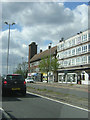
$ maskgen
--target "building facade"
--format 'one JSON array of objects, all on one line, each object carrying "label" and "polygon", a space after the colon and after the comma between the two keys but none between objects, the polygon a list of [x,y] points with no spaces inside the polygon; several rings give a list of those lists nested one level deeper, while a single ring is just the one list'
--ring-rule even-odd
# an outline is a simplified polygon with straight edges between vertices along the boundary
[{"label": "building facade", "polygon": [[49,46],[47,50],[44,51],[40,50],[40,53],[36,54],[31,58],[29,62],[30,66],[30,73],[37,73],[37,79],[36,77],[37,80],[42,82],[43,80],[43,73],[40,72],[39,67],[40,62],[42,58],[46,57],[51,55],[56,57],[57,47],[58,46],[52,47]]},{"label": "building facade", "polygon": [[[55,54],[56,56],[57,46],[51,48],[49,47],[47,50],[43,51],[40,50],[40,53],[34,55],[30,60],[30,71],[33,72],[38,72],[36,73],[40,72],[39,69],[39,64],[42,58],[43,58],[50,55],[50,54],[54,56]],[[50,52],[51,50],[51,54]]]},{"label": "building facade", "polygon": [[90,30],[86,30],[86,31],[78,33],[78,34],[65,40],[60,41],[57,45],[57,55],[58,61],[60,65],[58,71],[58,82],[62,82],[64,83],[68,82],[68,83],[70,82],[75,83],[90,84]]}]

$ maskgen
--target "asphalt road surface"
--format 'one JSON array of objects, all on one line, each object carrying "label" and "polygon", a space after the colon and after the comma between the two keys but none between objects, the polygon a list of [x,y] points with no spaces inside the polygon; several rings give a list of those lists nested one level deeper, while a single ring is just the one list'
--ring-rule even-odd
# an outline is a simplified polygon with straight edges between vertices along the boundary
[{"label": "asphalt road surface", "polygon": [[37,96],[33,94],[27,93],[28,94],[24,97],[19,94],[8,95],[2,98],[3,102],[2,100],[2,106],[5,112],[13,118],[18,118],[16,119],[21,118],[88,118],[88,111],[74,107],[64,104],[57,102],[47,99],[43,98],[44,97]]}]

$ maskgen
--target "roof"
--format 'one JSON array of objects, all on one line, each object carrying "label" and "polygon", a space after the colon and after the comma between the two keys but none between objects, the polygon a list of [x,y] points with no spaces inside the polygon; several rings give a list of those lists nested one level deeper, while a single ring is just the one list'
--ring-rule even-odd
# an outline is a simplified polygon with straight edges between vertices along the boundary
[{"label": "roof", "polygon": [[[43,57],[51,55],[50,54],[50,49],[48,49],[44,51],[33,56],[30,60],[30,62],[34,62],[42,59]],[[51,54],[52,56],[57,49],[57,46],[53,47],[51,49]]]}]

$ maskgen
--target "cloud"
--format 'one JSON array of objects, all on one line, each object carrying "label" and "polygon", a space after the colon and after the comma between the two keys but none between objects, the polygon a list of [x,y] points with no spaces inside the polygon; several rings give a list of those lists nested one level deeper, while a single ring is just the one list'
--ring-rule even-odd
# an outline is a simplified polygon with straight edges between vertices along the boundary
[{"label": "cloud", "polygon": [[[14,30],[12,26],[10,37],[10,61],[12,58],[12,61],[16,60],[17,62],[15,63],[21,62],[22,57],[24,57],[26,61],[27,60],[28,52],[28,46],[31,42],[35,41],[38,45],[38,53],[40,49],[41,47],[44,51],[47,47],[48,48],[49,43],[52,42],[54,47],[57,44],[62,36],[63,37],[66,38],[65,39],[75,34],[80,31],[84,30],[88,28],[88,6],[84,4],[78,6],[74,9],[72,10],[69,8],[67,7],[66,9],[63,3],[36,3],[24,2],[26,3],[21,2],[17,3],[18,2],[12,3],[6,2],[2,4],[2,21],[8,21],[9,23],[14,22],[18,25],[17,26],[19,25],[20,29],[16,27]],[[6,25],[2,24],[2,25],[4,29],[0,34],[0,38],[2,38],[2,49],[0,49],[0,51],[3,55],[3,65],[6,64],[7,49],[8,39],[8,30]],[[19,57],[19,59],[15,59],[18,57]],[[13,61],[12,63],[12,68],[13,66]]]},{"label": "cloud", "polygon": [[6,8],[3,12],[3,19],[7,19],[5,18],[9,19],[7,18],[11,17],[13,21],[14,20],[19,21],[17,22],[23,26],[30,26],[46,24],[53,24],[57,25],[55,24],[59,25],[64,23],[67,22],[73,21],[73,16],[72,12],[69,12],[69,14],[65,14],[68,12],[64,11],[64,6],[60,6],[56,3],[47,3],[49,4],[45,3],[23,3],[25,4],[21,3],[13,3],[9,4],[5,4],[3,5],[3,9]]}]

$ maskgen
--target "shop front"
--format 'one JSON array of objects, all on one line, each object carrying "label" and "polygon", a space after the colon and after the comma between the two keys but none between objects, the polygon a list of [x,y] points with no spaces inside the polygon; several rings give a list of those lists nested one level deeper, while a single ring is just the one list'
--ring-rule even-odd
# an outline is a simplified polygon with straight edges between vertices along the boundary
[{"label": "shop front", "polygon": [[76,84],[77,82],[77,74],[75,73],[58,73],[58,82],[61,83],[72,83]]}]

